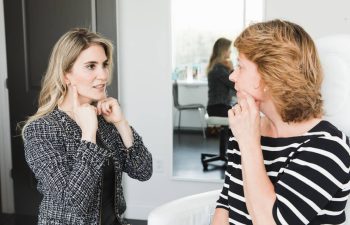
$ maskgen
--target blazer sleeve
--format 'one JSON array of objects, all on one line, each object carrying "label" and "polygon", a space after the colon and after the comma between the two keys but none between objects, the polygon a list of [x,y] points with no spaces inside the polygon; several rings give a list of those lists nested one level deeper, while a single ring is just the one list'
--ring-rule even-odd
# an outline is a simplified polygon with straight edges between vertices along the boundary
[{"label": "blazer sleeve", "polygon": [[98,187],[98,182],[102,175],[102,167],[103,163],[110,153],[93,143],[85,141],[81,141],[77,147],[77,151],[73,159],[74,163],[71,169],[68,164],[64,141],[62,136],[63,130],[57,123],[39,120],[31,123],[24,129],[24,147],[26,160],[29,166],[34,173],[38,181],[38,189],[45,196],[49,196],[54,201],[65,207],[73,208],[79,213],[86,214],[88,210],[90,198],[95,192]]},{"label": "blazer sleeve", "polygon": [[331,212],[324,210],[326,205],[332,200],[336,193],[342,192],[346,193],[345,189],[346,185],[349,181],[349,168],[350,164],[349,147],[343,139],[337,137],[327,138],[312,138],[309,142],[302,145],[295,154],[289,165],[285,167],[283,173],[275,186],[276,195],[277,197],[272,210],[273,216],[277,224],[292,224],[296,225],[303,224],[308,224],[318,215],[330,213],[339,213],[337,212]]},{"label": "blazer sleeve", "polygon": [[131,147],[127,148],[124,146],[122,139],[116,129],[115,130],[117,133],[116,143],[119,151],[119,158],[121,161],[123,171],[127,173],[131,178],[136,179],[140,181],[145,181],[151,178],[153,172],[152,161],[152,155],[144,144],[140,135],[136,131],[133,127],[131,127],[133,136],[133,143]]}]

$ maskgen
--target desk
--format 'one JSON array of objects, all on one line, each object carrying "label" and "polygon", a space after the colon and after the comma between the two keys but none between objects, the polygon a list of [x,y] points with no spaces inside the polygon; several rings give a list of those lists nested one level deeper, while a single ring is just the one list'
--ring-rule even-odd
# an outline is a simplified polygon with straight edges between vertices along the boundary
[{"label": "desk", "polygon": [[180,86],[190,87],[193,87],[208,86],[208,82],[206,78],[205,80],[177,80],[177,82],[180,88]]}]

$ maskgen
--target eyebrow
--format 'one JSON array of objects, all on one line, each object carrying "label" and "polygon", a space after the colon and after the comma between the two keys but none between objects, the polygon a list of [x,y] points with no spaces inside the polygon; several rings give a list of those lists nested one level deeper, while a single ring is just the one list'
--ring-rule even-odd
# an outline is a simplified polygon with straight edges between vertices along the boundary
[{"label": "eyebrow", "polygon": [[[98,62],[96,61],[89,61],[87,62],[83,63],[85,64],[98,64]],[[109,62],[109,61],[107,58],[104,62],[103,60],[103,63]]]}]

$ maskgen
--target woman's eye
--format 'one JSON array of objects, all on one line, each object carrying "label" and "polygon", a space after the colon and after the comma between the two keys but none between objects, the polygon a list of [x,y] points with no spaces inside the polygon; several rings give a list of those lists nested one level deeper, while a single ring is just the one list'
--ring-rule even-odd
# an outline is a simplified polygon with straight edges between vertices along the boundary
[{"label": "woman's eye", "polygon": [[109,64],[110,63],[106,62],[104,64],[103,62],[103,67],[106,68],[107,68]]},{"label": "woman's eye", "polygon": [[94,64],[91,64],[87,65],[87,67],[89,70],[93,70],[95,67],[95,65]]}]

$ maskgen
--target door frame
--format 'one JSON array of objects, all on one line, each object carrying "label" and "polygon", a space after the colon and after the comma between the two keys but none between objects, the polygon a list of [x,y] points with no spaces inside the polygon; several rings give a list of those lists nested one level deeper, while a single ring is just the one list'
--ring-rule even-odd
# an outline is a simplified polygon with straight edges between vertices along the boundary
[{"label": "door frame", "polygon": [[0,0],[0,105],[2,106],[3,110],[0,115],[0,144],[1,148],[0,153],[0,163],[1,197],[2,213],[14,213],[14,204],[13,181],[11,176],[12,162],[11,142],[10,133],[10,123],[9,106],[9,102],[8,91],[6,82],[7,78],[7,66],[6,51],[5,32],[4,15],[3,0]]}]

